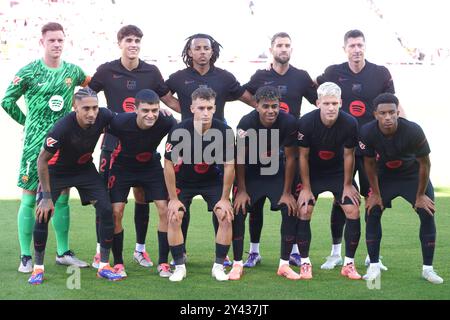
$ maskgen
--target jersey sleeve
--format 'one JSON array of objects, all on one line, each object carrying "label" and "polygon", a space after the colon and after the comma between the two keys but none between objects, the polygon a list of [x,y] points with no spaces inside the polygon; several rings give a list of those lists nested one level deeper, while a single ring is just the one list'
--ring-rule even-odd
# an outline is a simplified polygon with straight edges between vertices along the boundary
[{"label": "jersey sleeve", "polygon": [[297,146],[298,130],[297,124],[295,119],[289,119],[288,124],[286,127],[286,134],[283,141],[282,140],[282,144],[284,147],[288,147]]},{"label": "jersey sleeve", "polygon": [[175,139],[176,134],[178,126],[172,128],[168,135],[165,146],[165,153],[164,155],[165,159],[172,161],[173,163],[177,163],[178,157],[174,158],[173,154],[172,156],[173,148],[177,146],[176,145],[182,141],[181,139]]},{"label": "jersey sleeve", "polygon": [[240,147],[248,147],[249,139],[247,138],[249,133],[248,132],[249,127],[250,129],[250,125],[248,120],[246,117],[242,117],[238,124],[236,132],[237,132],[236,137],[237,146]]},{"label": "jersey sleeve", "polygon": [[103,70],[107,67],[104,65],[100,65],[102,66],[99,66],[94,74],[91,79],[89,83],[89,87],[93,90],[97,92],[97,93],[103,90],[104,90],[104,82],[105,84],[104,77],[105,71]]},{"label": "jersey sleeve", "polygon": [[369,124],[367,124],[362,127],[360,131],[359,138],[358,147],[362,154],[367,157],[373,158],[376,156],[376,152],[374,148],[373,144],[370,140],[370,135],[374,133],[370,133],[370,128]]},{"label": "jersey sleeve", "polygon": [[252,75],[249,81],[243,86],[245,90],[246,90],[252,94],[253,95],[254,95],[259,87],[259,72],[257,71],[256,73]]},{"label": "jersey sleeve", "polygon": [[349,149],[354,148],[358,145],[358,124],[356,119],[352,118],[350,118],[351,120],[348,125],[347,136],[344,142],[344,147]]},{"label": "jersey sleeve", "polygon": [[299,120],[298,121],[298,126],[297,145],[300,147],[309,148],[310,146],[310,135],[308,129],[308,121],[304,121],[306,120],[304,117]]},{"label": "jersey sleeve", "polygon": [[60,148],[61,147],[64,136],[64,131],[65,125],[65,121],[66,117],[65,117],[60,120],[52,127],[48,133],[44,142],[43,148],[48,152],[52,154],[55,154]]},{"label": "jersey sleeve", "polygon": [[417,156],[415,157],[423,157],[429,155],[431,151],[426,137],[422,129],[419,125],[415,124],[413,128],[415,130],[411,130],[410,137],[410,143],[409,147],[411,152]]},{"label": "jersey sleeve", "polygon": [[325,82],[330,81],[330,75],[332,71],[333,67],[334,66],[330,66],[325,69],[324,73],[323,73],[317,77],[317,84],[320,85],[324,83]]},{"label": "jersey sleeve", "polygon": [[170,90],[167,84],[165,83],[161,73],[159,69],[155,66],[154,69],[154,78],[155,82],[154,91],[159,95],[157,96],[162,97],[166,95]]},{"label": "jersey sleeve", "polygon": [[2,108],[6,111],[8,115],[18,123],[24,126],[26,117],[18,105],[17,102],[20,98],[28,89],[28,78],[23,68],[16,74],[14,78],[11,82],[7,89],[4,97],[1,103]]},{"label": "jersey sleeve", "polygon": [[381,68],[382,68],[384,76],[383,79],[384,79],[384,83],[383,92],[386,93],[390,93],[395,94],[395,91],[393,79],[390,72],[386,67],[382,66]]},{"label": "jersey sleeve", "polygon": [[230,162],[234,160],[235,158],[235,136],[233,131],[230,127],[226,126],[223,135],[225,139],[225,143],[223,145],[223,150],[224,154],[223,155],[223,159],[224,163]]},{"label": "jersey sleeve", "polygon": [[228,84],[227,101],[233,101],[238,99],[242,96],[245,91],[245,88],[241,86],[239,82],[237,80],[232,74],[228,72],[229,77]]},{"label": "jersey sleeve", "polygon": [[127,114],[125,113],[121,113],[123,114],[118,114],[111,120],[109,124],[106,128],[106,132],[115,136],[120,139],[121,129],[120,131],[122,120],[121,122],[122,118]]},{"label": "jersey sleeve", "polygon": [[177,83],[176,77],[177,73],[174,73],[169,76],[169,77],[165,82],[165,83],[169,90],[173,93],[177,93],[176,86],[176,81]]},{"label": "jersey sleeve", "polygon": [[86,86],[90,83],[91,79],[83,70],[81,67],[77,66],[75,66],[76,77],[76,81],[77,85],[84,87]]},{"label": "jersey sleeve", "polygon": [[304,97],[313,105],[315,105],[318,98],[317,93],[317,88],[315,84],[310,76],[308,72],[305,71],[305,83],[308,83],[308,86],[306,88],[306,92],[304,93]]}]

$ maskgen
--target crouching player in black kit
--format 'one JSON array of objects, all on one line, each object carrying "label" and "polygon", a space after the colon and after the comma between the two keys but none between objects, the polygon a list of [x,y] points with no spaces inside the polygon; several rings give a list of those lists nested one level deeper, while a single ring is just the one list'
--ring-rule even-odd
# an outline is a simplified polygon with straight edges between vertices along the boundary
[{"label": "crouching player in black kit", "polygon": [[[193,92],[191,110],[193,118],[187,119],[176,125],[169,134],[166,146],[164,173],[169,198],[168,213],[169,217],[168,239],[171,253],[174,259],[176,267],[173,275],[169,277],[169,281],[182,281],[186,276],[186,271],[184,255],[184,240],[181,225],[184,213],[188,210],[194,196],[201,195],[207,203],[209,211],[214,211],[213,221],[219,226],[216,235],[216,258],[212,270],[212,276],[219,281],[227,281],[229,276],[225,273],[223,264],[231,244],[232,232],[233,209],[229,198],[234,177],[234,133],[222,120],[212,119],[215,111],[215,92],[210,88],[200,87]],[[223,170],[218,166],[224,164]]]},{"label": "crouching player in black kit", "polygon": [[383,209],[391,207],[391,201],[399,195],[410,203],[418,214],[420,221],[420,227],[419,236],[422,248],[423,264],[422,277],[432,283],[439,284],[443,283],[443,279],[437,275],[432,266],[436,239],[434,190],[429,178],[430,168],[430,161],[429,157],[430,149],[425,135],[420,126],[415,123],[399,117],[399,102],[395,95],[387,92],[376,97],[374,101],[374,110],[375,119],[362,127],[360,131],[360,148],[363,152],[365,168],[372,191],[366,204],[368,215],[366,227],[366,240],[370,261],[370,265],[364,279],[372,281],[380,276],[379,252],[382,234],[381,219]]},{"label": "crouching player in black kit", "polygon": [[[176,123],[173,117],[160,114],[159,97],[155,91],[148,89],[142,89],[135,95],[135,112],[118,114],[111,122],[107,132],[117,137],[120,141],[117,155],[111,159],[112,164],[109,175],[108,186],[110,193],[115,223],[114,238],[112,248],[114,259],[114,269],[124,277],[126,277],[122,254],[124,237],[124,232],[122,221],[125,205],[131,187],[141,187],[145,195],[144,199],[145,203],[154,202],[159,213],[158,237],[159,249],[159,255],[158,272],[161,277],[168,277],[172,275],[168,261],[169,248],[167,240],[167,192],[164,181],[164,175],[160,160],[160,155],[157,151],[158,145]],[[137,239],[145,239],[146,227],[145,223],[140,223],[136,225]]]},{"label": "crouching player in black kit", "polygon": [[[234,261],[233,268],[229,275],[231,280],[239,280],[243,272],[243,265],[242,261],[246,211],[249,205],[249,211],[253,211],[252,205],[259,203],[267,197],[270,201],[272,211],[281,211],[282,218],[281,229],[281,251],[278,275],[297,281],[301,277],[289,267],[289,257],[296,237],[297,213],[296,203],[291,191],[295,170],[295,164],[297,128],[296,119],[291,115],[280,111],[280,93],[277,88],[270,86],[263,86],[258,89],[255,94],[257,105],[256,109],[243,117],[240,121],[237,128],[237,188],[234,203],[236,215],[233,224],[233,247]],[[286,163],[283,162],[283,157],[280,151],[282,147],[286,158]]]},{"label": "crouching player in black kit", "polygon": [[48,223],[54,211],[54,204],[64,189],[72,187],[77,188],[83,205],[93,204],[100,222],[101,250],[101,260],[97,276],[112,281],[121,280],[122,276],[114,271],[108,263],[113,237],[114,226],[112,209],[108,193],[101,178],[92,161],[92,153],[101,134],[113,118],[113,113],[107,109],[98,107],[97,93],[88,88],[82,88],[74,96],[74,111],[59,120],[49,132],[45,140],[43,149],[38,158],[38,173],[42,189],[36,211],[36,222],[34,228],[35,267],[28,283],[36,285],[43,283],[44,273],[44,256],[48,233]]},{"label": "crouching player in black kit", "polygon": [[356,119],[340,109],[342,104],[341,95],[341,89],[334,82],[324,82],[317,90],[318,96],[317,105],[318,109],[303,116],[299,122],[299,133],[298,137],[300,160],[300,169],[302,188],[298,199],[299,221],[297,241],[301,257],[300,275],[302,279],[312,279],[312,266],[309,256],[309,251],[311,239],[311,231],[310,222],[315,203],[320,193],[327,191],[333,192],[335,200],[341,207],[346,217],[346,225],[344,235],[346,246],[346,254],[341,274],[351,279],[362,279],[355,269],[354,257],[360,238],[360,216],[359,212],[360,196],[353,178],[353,174],[355,159],[355,150],[358,140],[358,127]]}]

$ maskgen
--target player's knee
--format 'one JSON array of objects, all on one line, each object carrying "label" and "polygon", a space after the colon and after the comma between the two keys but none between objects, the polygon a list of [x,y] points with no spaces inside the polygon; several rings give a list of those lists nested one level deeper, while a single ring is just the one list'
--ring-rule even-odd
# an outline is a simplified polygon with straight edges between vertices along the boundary
[{"label": "player's knee", "polygon": [[181,229],[182,221],[182,219],[171,219],[170,221],[169,219],[168,226],[169,230],[173,231],[177,231]]},{"label": "player's knee", "polygon": [[95,206],[97,215],[102,223],[108,223],[113,224],[113,211],[111,203],[108,201],[102,200],[100,200],[96,202],[94,206]]},{"label": "player's knee", "polygon": [[219,220],[219,227],[223,228],[221,229],[226,229],[226,230],[230,229],[231,231],[232,227],[232,222],[231,222],[227,219],[220,220],[219,218],[218,222]]},{"label": "player's knee", "polygon": [[133,189],[134,199],[135,197],[135,202],[139,204],[146,204],[145,199],[145,193],[143,189],[141,188],[134,187]]},{"label": "player's knee", "polygon": [[353,205],[349,206],[345,206],[344,210],[346,218],[349,219],[359,219],[360,215],[359,208],[360,207]]},{"label": "player's knee", "polygon": [[373,207],[367,212],[368,214],[368,219],[373,218],[381,218],[382,214],[382,210],[380,206],[377,205]]},{"label": "player's knee", "polygon": [[312,215],[314,206],[308,206],[306,211],[305,213],[304,207],[302,207],[297,210],[301,211],[299,213],[299,218],[302,220],[311,220]]}]

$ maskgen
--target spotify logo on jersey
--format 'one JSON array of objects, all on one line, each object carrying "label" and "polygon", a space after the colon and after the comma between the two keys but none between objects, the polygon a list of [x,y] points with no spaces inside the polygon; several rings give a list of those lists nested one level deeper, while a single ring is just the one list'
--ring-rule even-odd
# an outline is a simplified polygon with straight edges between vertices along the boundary
[{"label": "spotify logo on jersey", "polygon": [[51,97],[48,103],[51,110],[56,112],[62,110],[62,109],[64,106],[64,100],[62,96],[58,95],[55,95]]}]

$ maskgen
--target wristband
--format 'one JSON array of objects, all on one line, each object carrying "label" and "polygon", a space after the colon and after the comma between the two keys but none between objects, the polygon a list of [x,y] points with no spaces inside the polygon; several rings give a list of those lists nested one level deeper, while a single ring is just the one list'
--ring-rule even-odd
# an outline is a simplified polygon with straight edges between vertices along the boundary
[{"label": "wristband", "polygon": [[45,199],[50,199],[52,198],[51,193],[52,192],[42,192],[42,198]]}]

